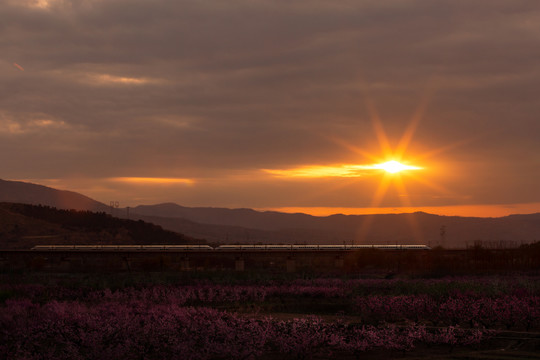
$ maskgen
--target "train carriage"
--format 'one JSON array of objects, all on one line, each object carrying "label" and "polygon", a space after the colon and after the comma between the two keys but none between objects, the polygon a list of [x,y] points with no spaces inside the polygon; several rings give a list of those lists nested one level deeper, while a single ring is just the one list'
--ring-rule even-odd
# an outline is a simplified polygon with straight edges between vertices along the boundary
[{"label": "train carriage", "polygon": [[430,250],[431,248],[425,245],[356,245],[314,244],[293,245],[277,244],[249,245],[221,245],[214,248],[208,245],[56,245],[37,245],[31,248],[37,251],[222,251],[318,251],[348,251],[368,249],[391,250]]}]

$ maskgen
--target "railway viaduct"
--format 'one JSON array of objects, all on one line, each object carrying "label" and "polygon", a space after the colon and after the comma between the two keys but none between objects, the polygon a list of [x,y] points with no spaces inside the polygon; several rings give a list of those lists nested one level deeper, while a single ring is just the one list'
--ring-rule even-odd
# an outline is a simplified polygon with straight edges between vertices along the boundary
[{"label": "railway viaduct", "polygon": [[197,270],[234,270],[238,271],[257,270],[264,270],[280,272],[294,272],[304,269],[338,270],[343,269],[348,251],[297,251],[264,251],[250,250],[228,251],[205,251],[191,250],[187,251],[165,250],[112,250],[108,251],[84,250],[71,251],[67,250],[0,250],[0,269],[11,271],[26,270],[78,271],[153,271],[176,270],[180,271]]},{"label": "railway viaduct", "polygon": [[278,250],[271,251],[255,250],[215,251],[183,250],[76,250],[0,250],[0,271],[8,271],[95,272],[150,271],[218,271],[222,270],[235,271],[294,272],[316,272],[368,271],[372,269],[389,272],[400,272],[404,271],[423,273],[436,271],[445,274],[458,274],[491,271],[502,272],[511,270],[528,271],[540,269],[540,258],[537,251],[524,251],[517,249],[484,250],[478,251],[469,249],[417,251],[397,250]]}]

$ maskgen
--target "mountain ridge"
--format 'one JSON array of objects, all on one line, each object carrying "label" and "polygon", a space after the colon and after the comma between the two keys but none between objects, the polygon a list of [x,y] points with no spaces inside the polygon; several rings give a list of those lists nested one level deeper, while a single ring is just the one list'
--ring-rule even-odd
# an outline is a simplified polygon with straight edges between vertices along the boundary
[{"label": "mountain ridge", "polygon": [[[511,245],[515,246],[540,240],[540,213],[530,214],[517,214],[496,218],[446,216],[420,212],[400,214],[349,215],[337,214],[321,217],[300,213],[289,214],[272,211],[261,211],[245,208],[231,209],[219,207],[187,207],[170,202],[154,205],[141,205],[130,208],[129,219],[139,219],[157,224],[168,230],[174,231],[196,238],[203,238],[210,242],[231,243],[333,243],[337,244],[352,243],[387,244],[401,243],[437,245],[448,247],[465,247],[479,241]],[[80,194],[17,181],[16,187],[8,181],[0,180],[0,201],[18,202],[35,204],[42,200],[44,205],[53,206],[57,208],[112,212],[118,217],[127,217],[127,209],[114,209]],[[6,201],[6,187],[12,190]]]},{"label": "mountain ridge", "polygon": [[143,244],[171,244],[202,243],[200,239],[194,239],[172,231],[164,229],[158,225],[141,221],[137,221],[117,218],[103,212],[97,212],[60,209],[48,206],[17,203],[0,202],[0,249],[28,249],[36,245],[48,244],[69,245],[92,244],[106,245]]},{"label": "mountain ridge", "polygon": [[65,190],[60,190],[42,185],[19,181],[4,180],[0,179],[0,201],[5,202],[22,203],[36,205],[40,204],[60,208],[67,208],[77,210],[102,211],[106,211],[109,207],[102,203],[76,192]]}]

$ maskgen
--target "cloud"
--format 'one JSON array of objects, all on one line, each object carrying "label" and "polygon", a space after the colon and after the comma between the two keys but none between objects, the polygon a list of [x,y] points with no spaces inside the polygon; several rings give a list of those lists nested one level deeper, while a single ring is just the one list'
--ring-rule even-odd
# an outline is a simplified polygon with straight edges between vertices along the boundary
[{"label": "cloud", "polygon": [[122,76],[117,76],[106,74],[87,74],[87,78],[90,83],[100,85],[138,85],[147,84],[153,81],[145,78],[124,77]]},{"label": "cloud", "polygon": [[45,118],[44,114],[32,114],[32,119],[17,120],[17,119],[7,114],[0,113],[0,134],[9,135],[14,135],[53,130],[65,129],[67,125],[64,121]]},{"label": "cloud", "polygon": [[366,176],[375,170],[376,172],[384,171],[388,173],[397,173],[406,170],[417,170],[422,168],[403,164],[393,160],[382,163],[366,165],[354,164],[346,164],[330,166],[323,166],[319,165],[305,166],[289,169],[263,169],[263,171],[275,176],[291,178],[315,178],[336,177],[353,178]]},{"label": "cloud", "polygon": [[127,183],[139,185],[163,185],[184,184],[188,185],[194,183],[194,180],[190,179],[180,178],[169,178],[147,177],[118,177],[114,178],[107,179],[110,181],[123,183]]},{"label": "cloud", "polygon": [[20,65],[16,63],[12,63],[14,64],[12,65],[21,71],[25,71],[23,67]]},{"label": "cloud", "polygon": [[[425,97],[430,99],[408,150],[412,155],[427,154],[438,148],[452,148],[427,160],[459,169],[454,175],[438,179],[459,192],[472,193],[480,188],[482,200],[499,198],[506,185],[518,188],[512,196],[540,199],[540,192],[528,180],[540,177],[538,137],[540,133],[538,90],[540,82],[539,41],[540,7],[536,1],[491,1],[489,6],[479,2],[413,0],[365,1],[305,1],[285,2],[236,0],[223,2],[174,1],[170,0],[46,1],[1,1],[0,52],[13,61],[1,60],[0,111],[10,116],[0,121],[4,154],[18,153],[16,160],[0,154],[4,172],[12,178],[52,178],[71,173],[99,178],[114,178],[124,174],[150,174],[164,178],[225,178],[231,173],[264,169],[293,169],[299,164],[370,164],[366,153],[378,155],[379,147],[367,103],[373,104],[392,144],[397,142]],[[262,181],[254,196],[267,190]],[[38,164],[31,169],[22,169],[21,163]],[[23,75],[15,64],[23,64],[27,71]],[[465,139],[474,139],[465,144],[451,147]],[[39,124],[37,120],[51,120],[51,124]]]}]

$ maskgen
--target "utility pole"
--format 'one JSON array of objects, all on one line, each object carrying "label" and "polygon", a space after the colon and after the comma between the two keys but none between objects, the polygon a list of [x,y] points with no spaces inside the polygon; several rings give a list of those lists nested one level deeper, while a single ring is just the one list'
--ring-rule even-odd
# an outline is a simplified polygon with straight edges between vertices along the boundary
[{"label": "utility pole", "polygon": [[446,226],[444,225],[442,225],[440,229],[440,235],[441,241],[440,246],[443,247],[445,246],[446,230]]},{"label": "utility pole", "polygon": [[112,216],[115,216],[115,209],[118,209],[119,207],[119,202],[117,201],[110,201],[111,213]]}]

